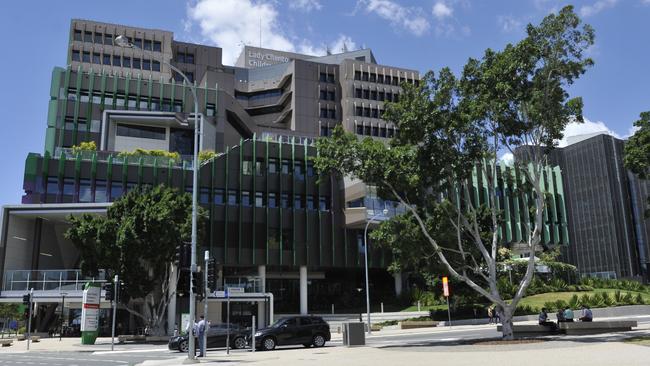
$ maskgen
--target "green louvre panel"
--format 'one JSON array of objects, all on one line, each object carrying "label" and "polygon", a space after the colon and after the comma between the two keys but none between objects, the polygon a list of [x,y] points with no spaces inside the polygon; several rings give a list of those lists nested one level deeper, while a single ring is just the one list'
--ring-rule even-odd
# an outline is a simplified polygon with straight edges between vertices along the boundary
[{"label": "green louvre panel", "polygon": [[38,174],[38,164],[40,155],[36,153],[29,153],[27,157],[25,162],[24,181],[29,182],[35,183],[37,179],[36,178]]},{"label": "green louvre panel", "polygon": [[[309,217],[309,211],[307,207],[305,209],[305,262],[308,266],[310,262],[309,241],[309,226],[310,222]],[[308,199],[308,183],[307,185],[308,178],[307,165],[308,157],[308,153],[307,142],[305,139],[304,145],[303,173],[305,178],[304,191],[304,195],[307,202]]]},{"label": "green louvre panel", "polygon": [[476,166],[475,165],[472,169],[472,178],[471,176],[472,181],[471,188],[473,199],[473,204],[476,209],[480,206],[480,201],[478,183],[478,174]]},{"label": "green louvre panel", "polygon": [[512,223],[510,200],[510,195],[508,187],[508,182],[510,178],[511,170],[504,165],[500,165],[502,174],[503,188],[503,195],[504,205],[503,210],[504,214],[506,242],[512,242]]},{"label": "green louvre panel", "polygon": [[[252,187],[251,198],[253,202],[252,215],[252,243],[251,247],[252,251],[252,263],[256,265],[256,213],[257,209],[256,200],[257,188],[256,184],[257,168],[256,143],[256,135],[254,132],[252,142],[252,170],[253,168],[252,177]],[[207,101],[207,88],[206,90],[206,103]]]},{"label": "green louvre panel", "polygon": [[223,262],[225,265],[228,261],[228,233],[229,211],[229,155],[230,147],[226,145],[225,154],[225,185],[224,192],[225,196],[224,215],[224,251]]},{"label": "green louvre panel", "polygon": [[[243,229],[243,192],[242,188],[243,180],[243,147],[244,141],[240,137],[239,152],[239,172],[238,176],[239,178],[238,182],[239,186],[239,207],[238,236],[238,240],[237,263],[241,264],[242,243]],[[250,192],[249,194],[249,200],[250,198]]]},{"label": "green louvre panel", "polygon": [[74,103],[74,108],[73,121],[74,125],[73,130],[73,137],[72,142],[75,146],[78,142],[78,120],[80,112],[80,97],[82,81],[82,77],[83,73],[79,71],[76,76],[76,83],[75,87],[76,91],[76,99]]},{"label": "green louvre panel", "polygon": [[547,185],[549,188],[550,198],[547,202],[551,213],[551,220],[550,224],[553,231],[553,244],[559,244],[559,235],[557,221],[558,219],[557,214],[556,199],[557,193],[555,189],[555,177],[552,168],[547,166],[545,167],[546,173],[548,180]]},{"label": "green louvre panel", "polygon": [[515,232],[514,241],[518,242],[522,241],[521,216],[520,207],[520,197],[518,185],[519,176],[518,169],[512,169],[512,173],[513,177],[512,181],[513,185],[513,202],[514,212],[513,212],[515,220],[514,221]]},{"label": "green louvre panel", "polygon": [[[492,165],[488,163],[486,159],[482,159],[481,172],[481,179],[482,183],[481,186],[483,190],[483,194],[485,202],[484,202],[488,207],[492,207],[493,202],[490,202],[490,192],[487,172],[488,168],[492,170]],[[496,179],[496,177],[493,178]]]},{"label": "green louvre panel", "polygon": [[265,194],[267,198],[267,204],[265,207],[265,221],[266,235],[265,260],[268,265],[269,261],[269,236],[270,232],[269,227],[269,205],[268,201],[269,193],[269,183],[270,177],[268,173],[269,149],[269,141],[270,140],[266,139],[265,144],[265,160],[267,168],[266,171],[267,171],[266,178],[265,182],[266,182],[265,186],[266,190]]},{"label": "green louvre panel", "polygon": [[558,201],[560,217],[560,223],[562,235],[562,244],[570,244],[567,229],[566,209],[565,205],[562,176],[560,167],[555,166],[554,170],[558,178],[556,182],[556,189],[558,197]]},{"label": "green louvre panel", "polygon": [[[548,201],[546,197],[546,193],[548,192],[548,179],[545,175],[544,166],[540,170],[540,181],[541,189],[544,195],[543,200],[544,204],[543,217],[543,231],[542,242],[547,245],[550,241],[550,230],[548,210]],[[531,163],[530,168],[531,175],[534,174],[534,168]],[[531,197],[535,200],[535,195],[531,191]]]},{"label": "green louvre panel", "polygon": [[292,209],[292,264],[296,265],[296,229],[295,231],[296,223],[296,219],[295,196],[296,192],[295,187],[296,187],[295,174],[295,137],[293,137],[291,144],[291,162],[290,171],[292,179],[291,198],[289,198],[295,202],[291,205]]}]

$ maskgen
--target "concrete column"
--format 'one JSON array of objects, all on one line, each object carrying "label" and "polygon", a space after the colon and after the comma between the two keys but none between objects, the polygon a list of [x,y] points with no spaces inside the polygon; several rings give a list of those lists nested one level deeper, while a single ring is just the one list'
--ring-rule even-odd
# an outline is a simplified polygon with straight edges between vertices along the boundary
[{"label": "concrete column", "polygon": [[256,325],[257,329],[263,328],[267,326],[266,319],[266,309],[265,302],[263,301],[259,301],[257,302],[257,306],[258,312],[257,310]]},{"label": "concrete column", "polygon": [[300,292],[300,315],[308,315],[308,304],[307,271],[307,266],[300,266],[300,277],[299,284]]},{"label": "concrete column", "polygon": [[395,293],[397,297],[398,296],[401,295],[402,291],[402,274],[401,272],[397,272],[393,274],[394,278]]},{"label": "concrete column", "polygon": [[208,304],[208,313],[206,317],[206,319],[210,320],[212,324],[218,324],[223,322],[222,319],[222,313],[223,303],[219,301],[210,301]]},{"label": "concrete column", "polygon": [[[167,309],[167,335],[173,335],[176,324],[176,305],[177,295],[175,294],[170,300]],[[178,268],[172,264],[171,267],[171,272],[169,278],[169,293],[175,293],[177,288],[177,283],[176,279]],[[178,324],[179,333],[181,331],[180,326],[182,325]]]},{"label": "concrete column", "polygon": [[264,265],[259,265],[258,268],[258,275],[260,280],[261,290],[259,290],[263,293],[267,292],[266,291],[266,266]]}]

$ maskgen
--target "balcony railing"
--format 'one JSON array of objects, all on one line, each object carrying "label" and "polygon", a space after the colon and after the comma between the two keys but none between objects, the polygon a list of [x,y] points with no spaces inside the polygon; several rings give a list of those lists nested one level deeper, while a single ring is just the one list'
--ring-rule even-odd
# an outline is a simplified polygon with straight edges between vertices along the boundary
[{"label": "balcony railing", "polygon": [[174,159],[162,156],[138,155],[127,156],[114,151],[102,151],[82,150],[75,153],[72,148],[64,148],[58,147],[55,151],[54,158],[60,159],[63,157],[68,160],[73,160],[80,156],[80,160],[91,161],[107,161],[111,158],[113,164],[122,164],[127,160],[127,164],[138,165],[141,163],[146,166],[156,166],[165,167],[170,164],[174,167],[184,167],[191,170],[193,163],[193,155],[180,155],[180,159]]},{"label": "balcony railing", "polygon": [[103,270],[97,277],[87,277],[82,275],[80,270],[44,270],[40,271],[22,270],[9,270],[4,272],[4,280],[2,286],[2,291],[28,291],[33,288],[36,291],[81,291],[86,282],[106,282]]}]

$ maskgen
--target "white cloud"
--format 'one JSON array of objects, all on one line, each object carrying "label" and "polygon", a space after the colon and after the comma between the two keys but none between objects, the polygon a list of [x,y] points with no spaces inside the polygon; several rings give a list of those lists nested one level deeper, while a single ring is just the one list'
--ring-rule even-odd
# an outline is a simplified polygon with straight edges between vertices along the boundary
[{"label": "white cloud", "polygon": [[498,159],[505,164],[510,166],[513,165],[514,159],[514,157],[512,153],[505,153]]},{"label": "white cloud", "polygon": [[365,11],[369,13],[374,13],[386,20],[394,26],[398,26],[403,28],[417,36],[423,35],[430,27],[430,23],[423,14],[422,9],[417,7],[409,7],[403,6],[393,1],[387,0],[359,0],[358,5],[365,5]]},{"label": "white cloud", "polygon": [[579,12],[582,17],[587,17],[592,16],[604,10],[615,6],[618,2],[618,0],[599,0],[594,3],[590,5],[584,5],[580,8]]},{"label": "white cloud", "polygon": [[505,32],[510,32],[517,31],[522,29],[523,22],[520,20],[510,15],[501,15],[497,17],[497,21],[501,28]]},{"label": "white cloud", "polygon": [[329,43],[316,46],[308,41],[304,40],[298,48],[298,52],[310,55],[319,56],[326,55],[328,49],[334,54],[344,52],[344,47],[349,51],[358,49],[356,42],[349,36],[344,34],[339,34],[337,39]]},{"label": "white cloud", "polygon": [[439,19],[444,19],[444,18],[452,16],[453,12],[453,8],[440,0],[433,5],[432,12],[435,17]]},{"label": "white cloud", "polygon": [[[184,24],[186,31],[190,31],[194,24],[198,25],[201,35],[210,42],[222,48],[224,64],[233,65],[245,44],[252,45],[259,45],[260,39],[260,25],[262,47],[278,50],[293,52],[299,52],[314,55],[324,55],[326,51],[326,45],[314,46],[310,40],[290,38],[282,30],[278,12],[273,3],[249,0],[199,0],[188,7],[187,18]],[[337,39],[330,43],[330,50],[340,49],[344,41],[350,50],[355,49],[356,44],[349,36],[339,35]],[[321,4],[317,1],[306,1],[312,4],[316,3]]]},{"label": "white cloud", "polygon": [[564,131],[564,135],[563,139],[559,141],[559,147],[564,147],[576,140],[579,136],[584,135],[588,135],[598,133],[602,133],[606,134],[611,135],[617,138],[622,138],[617,133],[607,127],[605,123],[601,121],[592,121],[584,117],[584,123],[570,122],[566,127]]},{"label": "white cloud", "polygon": [[323,7],[322,6],[319,0],[289,0],[289,6],[291,9],[295,9],[304,11],[308,12],[312,10],[319,10]]}]

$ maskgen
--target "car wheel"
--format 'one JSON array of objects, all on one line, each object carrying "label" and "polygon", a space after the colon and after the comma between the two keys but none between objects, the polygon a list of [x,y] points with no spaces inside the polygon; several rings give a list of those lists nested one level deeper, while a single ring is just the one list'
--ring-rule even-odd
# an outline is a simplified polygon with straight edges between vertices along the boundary
[{"label": "car wheel", "polygon": [[320,334],[318,334],[313,337],[312,343],[314,347],[322,347],[324,346],[326,341],[325,340],[324,336]]},{"label": "car wheel", "polygon": [[312,347],[310,346],[313,344],[310,343],[306,343],[302,345],[306,348]]},{"label": "car wheel", "polygon": [[275,348],[276,344],[275,340],[271,337],[266,337],[268,338],[263,339],[262,344],[262,348],[267,351],[272,350]]},{"label": "car wheel", "polygon": [[183,353],[187,353],[188,351],[188,342],[189,341],[185,340],[181,342],[180,341],[179,347],[179,351]]},{"label": "car wheel", "polygon": [[233,340],[233,348],[236,349],[242,349],[246,347],[247,345],[246,340],[242,337],[238,337]]}]

